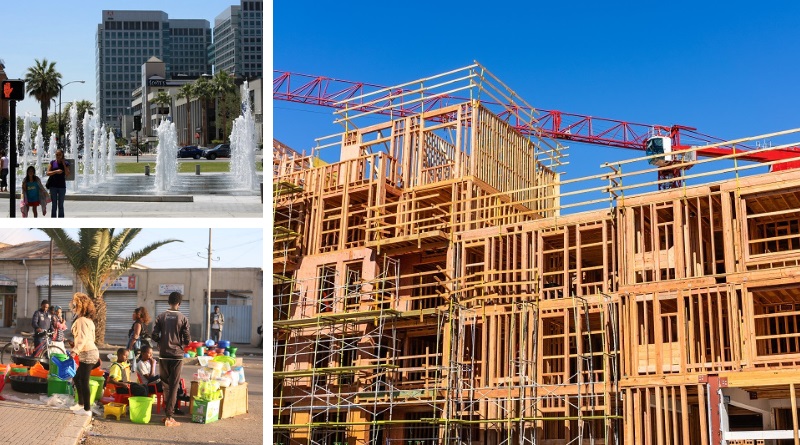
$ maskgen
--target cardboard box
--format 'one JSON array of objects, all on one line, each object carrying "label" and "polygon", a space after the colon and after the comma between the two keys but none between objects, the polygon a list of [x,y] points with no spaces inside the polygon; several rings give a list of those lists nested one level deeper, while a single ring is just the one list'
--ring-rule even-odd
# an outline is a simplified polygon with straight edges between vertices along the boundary
[{"label": "cardboard box", "polygon": [[192,422],[197,423],[210,423],[219,420],[220,406],[220,400],[208,401],[192,400]]},{"label": "cardboard box", "polygon": [[[223,393],[223,398],[220,402],[220,413],[219,418],[222,419],[231,417],[249,412],[249,396],[248,385],[246,382],[242,384],[221,389]],[[190,395],[192,401],[190,411],[192,415],[194,412],[194,400],[198,392],[198,382],[192,380],[191,384]]]}]

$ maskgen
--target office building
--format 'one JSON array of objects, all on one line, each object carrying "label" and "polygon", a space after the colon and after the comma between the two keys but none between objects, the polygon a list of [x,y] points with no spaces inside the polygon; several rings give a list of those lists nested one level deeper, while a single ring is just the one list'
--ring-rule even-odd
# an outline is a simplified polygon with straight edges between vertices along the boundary
[{"label": "office building", "polygon": [[143,85],[142,65],[152,57],[156,57],[165,62],[165,77],[170,78],[179,74],[194,77],[212,73],[208,51],[211,41],[210,23],[206,20],[194,19],[170,19],[164,11],[134,11],[102,10],[102,22],[98,26],[96,37],[96,81],[97,87],[96,108],[105,124],[117,129],[122,127],[123,116],[132,114],[131,103],[132,92]]},{"label": "office building", "polygon": [[250,79],[263,77],[263,4],[262,0],[254,1],[246,1],[242,0],[239,5],[232,5],[215,18],[214,25],[214,43],[213,47],[214,67],[215,71],[225,71],[238,77]]}]

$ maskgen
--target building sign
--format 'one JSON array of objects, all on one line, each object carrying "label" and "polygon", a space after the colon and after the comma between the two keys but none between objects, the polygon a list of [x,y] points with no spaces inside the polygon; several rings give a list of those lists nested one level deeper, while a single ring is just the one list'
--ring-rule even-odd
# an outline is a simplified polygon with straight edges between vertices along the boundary
[{"label": "building sign", "polygon": [[136,282],[137,284],[136,276],[122,276],[118,278],[107,287],[107,290],[137,290]]},{"label": "building sign", "polygon": [[147,86],[181,86],[187,82],[183,81],[174,81],[163,79],[147,79]]},{"label": "building sign", "polygon": [[184,295],[184,284],[159,284],[159,295],[168,295],[174,292],[178,292],[182,295]]}]

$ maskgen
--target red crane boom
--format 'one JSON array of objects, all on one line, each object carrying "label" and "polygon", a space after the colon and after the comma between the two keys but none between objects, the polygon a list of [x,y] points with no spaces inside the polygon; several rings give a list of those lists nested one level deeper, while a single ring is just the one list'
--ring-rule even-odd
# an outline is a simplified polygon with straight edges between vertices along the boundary
[{"label": "red crane boom", "polygon": [[[701,145],[725,141],[720,139],[697,132],[695,128],[681,125],[662,125],[644,124],[563,112],[554,110],[536,109],[539,121],[537,127],[545,136],[555,139],[644,151],[647,139],[655,133],[672,138],[672,147],[676,150],[686,149],[693,145]],[[419,113],[423,109],[429,109],[443,101],[465,101],[469,99],[452,96],[440,96],[405,107],[397,106],[387,109],[392,97],[397,97],[397,92],[380,85],[274,70],[273,87],[273,99],[278,100],[337,108],[344,108],[340,102],[380,90],[386,90],[386,102],[381,102],[373,96],[361,107],[357,101],[354,108],[359,111],[376,111],[380,113],[400,117]],[[769,162],[800,157],[800,150],[796,147],[742,154],[737,159],[758,162]],[[696,156],[721,157],[735,153],[733,147],[698,148]],[[800,159],[793,162],[773,164],[774,171],[800,167]],[[528,135],[534,130],[524,123],[508,122],[522,133]],[[739,144],[735,149],[736,153],[747,152],[750,148]],[[501,118],[511,119],[515,116],[507,111],[500,114]],[[354,102],[348,100],[348,106],[353,109]],[[684,144],[688,140],[695,144]]]}]

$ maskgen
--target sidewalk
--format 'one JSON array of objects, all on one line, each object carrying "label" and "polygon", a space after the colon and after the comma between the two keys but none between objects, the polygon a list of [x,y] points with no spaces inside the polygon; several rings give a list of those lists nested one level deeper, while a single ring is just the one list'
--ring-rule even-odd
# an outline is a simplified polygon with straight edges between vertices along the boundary
[{"label": "sidewalk", "polygon": [[[71,200],[68,195],[64,206],[65,210],[65,216],[69,218],[145,218],[149,217],[164,218],[264,218],[264,209],[260,196],[193,195],[193,202],[142,202],[120,201],[87,201]],[[6,193],[6,197],[0,197],[0,218],[9,218],[9,200]],[[18,208],[16,214],[17,218],[21,218],[21,214]],[[51,216],[48,209],[47,219]]]},{"label": "sidewalk", "polygon": [[[78,416],[68,409],[63,409],[5,401],[0,401],[0,418],[2,422],[0,429],[0,436],[4,445],[79,445],[84,429],[91,424],[91,418],[86,416]],[[10,389],[6,388],[3,393]]]}]

